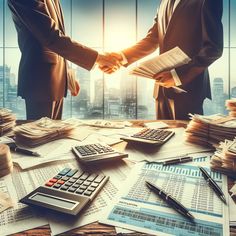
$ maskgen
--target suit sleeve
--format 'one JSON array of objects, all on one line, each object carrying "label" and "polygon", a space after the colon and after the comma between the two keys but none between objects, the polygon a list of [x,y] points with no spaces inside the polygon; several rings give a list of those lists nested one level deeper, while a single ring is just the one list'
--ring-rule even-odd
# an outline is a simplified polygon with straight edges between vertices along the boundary
[{"label": "suit sleeve", "polygon": [[176,68],[176,71],[182,83],[182,85],[186,85],[192,81],[217,59],[220,58],[223,52],[223,28],[221,20],[223,8],[223,4],[222,0],[205,0],[202,7],[202,13],[201,17],[202,25],[202,39],[203,37],[202,47],[198,54],[194,56],[189,64]]},{"label": "suit sleeve", "polygon": [[69,37],[64,35],[64,34],[57,26],[54,20],[51,18],[44,0],[8,0],[8,5],[11,10],[13,15],[16,19],[16,21],[20,21],[34,36],[41,44],[42,46],[47,48],[63,57],[68,60],[88,70],[92,69],[98,55],[97,51],[91,49],[79,43],[74,41]]},{"label": "suit sleeve", "polygon": [[155,21],[155,22],[153,25],[149,30],[145,38],[144,38],[137,43],[135,45],[124,50],[122,50],[122,52],[125,56],[128,62],[127,66],[128,65],[150,54],[156,50],[159,44],[158,35],[157,18],[156,16]]}]

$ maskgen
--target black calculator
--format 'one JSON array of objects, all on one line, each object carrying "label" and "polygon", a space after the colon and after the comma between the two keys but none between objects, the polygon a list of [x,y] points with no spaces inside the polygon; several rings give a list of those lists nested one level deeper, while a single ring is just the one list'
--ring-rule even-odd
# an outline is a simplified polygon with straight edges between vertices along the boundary
[{"label": "black calculator", "polygon": [[65,168],[61,171],[55,176],[47,181],[44,185],[39,187],[23,198],[19,201],[22,203],[34,206],[42,207],[46,208],[71,215],[76,215],[88,204],[93,200],[106,183],[108,180],[110,178],[102,174],[97,174],[84,172],[80,172],[76,169]]},{"label": "black calculator", "polygon": [[173,131],[161,129],[156,129],[146,128],[131,136],[127,137],[122,137],[121,139],[128,142],[135,142],[147,144],[157,145],[161,145],[171,138],[175,133]]},{"label": "black calculator", "polygon": [[114,160],[122,159],[123,158],[128,157],[128,154],[116,151],[110,146],[105,144],[95,143],[97,144],[92,144],[76,146],[72,148],[73,153],[74,153],[79,161],[84,164],[97,164],[102,162],[102,163],[107,161]]}]

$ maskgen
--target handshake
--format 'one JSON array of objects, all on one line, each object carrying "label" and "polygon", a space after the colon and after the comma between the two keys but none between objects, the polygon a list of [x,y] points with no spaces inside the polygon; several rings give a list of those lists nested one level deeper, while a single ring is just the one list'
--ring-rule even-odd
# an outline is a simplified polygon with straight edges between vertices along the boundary
[{"label": "handshake", "polygon": [[122,65],[123,59],[123,58],[121,54],[113,52],[110,53],[100,54],[99,53],[96,62],[96,63],[101,70],[105,73],[110,74],[114,72],[120,68],[123,64]]}]

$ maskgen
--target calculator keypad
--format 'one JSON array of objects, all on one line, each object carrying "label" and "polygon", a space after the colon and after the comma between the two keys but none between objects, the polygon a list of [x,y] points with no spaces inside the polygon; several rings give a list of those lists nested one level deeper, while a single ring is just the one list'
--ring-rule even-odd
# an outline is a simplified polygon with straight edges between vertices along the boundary
[{"label": "calculator keypad", "polygon": [[68,169],[70,168],[65,168],[65,169],[59,172],[56,176],[49,180],[45,184],[46,187],[53,188],[61,191],[65,191],[76,194],[83,195],[88,197],[92,196],[99,187],[102,184],[106,177],[104,175],[100,174],[99,175],[95,174],[91,174],[86,172],[78,173],[78,170]]},{"label": "calculator keypad", "polygon": [[131,137],[144,139],[148,140],[159,141],[163,142],[165,140],[171,135],[172,135],[173,132],[171,131],[159,129],[152,129],[146,128],[148,129],[143,129],[143,130],[131,136]]}]

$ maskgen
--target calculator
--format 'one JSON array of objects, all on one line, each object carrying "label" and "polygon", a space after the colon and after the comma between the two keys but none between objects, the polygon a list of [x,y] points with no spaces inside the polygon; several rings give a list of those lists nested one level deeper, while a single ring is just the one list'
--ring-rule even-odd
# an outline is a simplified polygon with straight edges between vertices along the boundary
[{"label": "calculator", "polygon": [[73,153],[74,153],[80,162],[84,164],[96,164],[112,160],[117,160],[128,157],[128,154],[116,151],[110,146],[106,144],[95,143],[97,144],[92,144],[76,146],[72,148]]},{"label": "calculator", "polygon": [[110,178],[102,174],[97,174],[84,172],[80,172],[76,169],[65,168],[61,171],[55,176],[47,181],[44,185],[39,187],[20,200],[20,202],[26,204],[39,207],[43,207],[52,210],[71,215],[76,215],[81,212],[82,209],[93,200],[106,183],[108,180]]},{"label": "calculator", "polygon": [[174,132],[174,131],[160,129],[156,129],[146,128],[131,136],[127,137],[122,137],[121,139],[128,142],[135,142],[147,144],[156,145],[161,145],[171,138],[175,133]]}]

